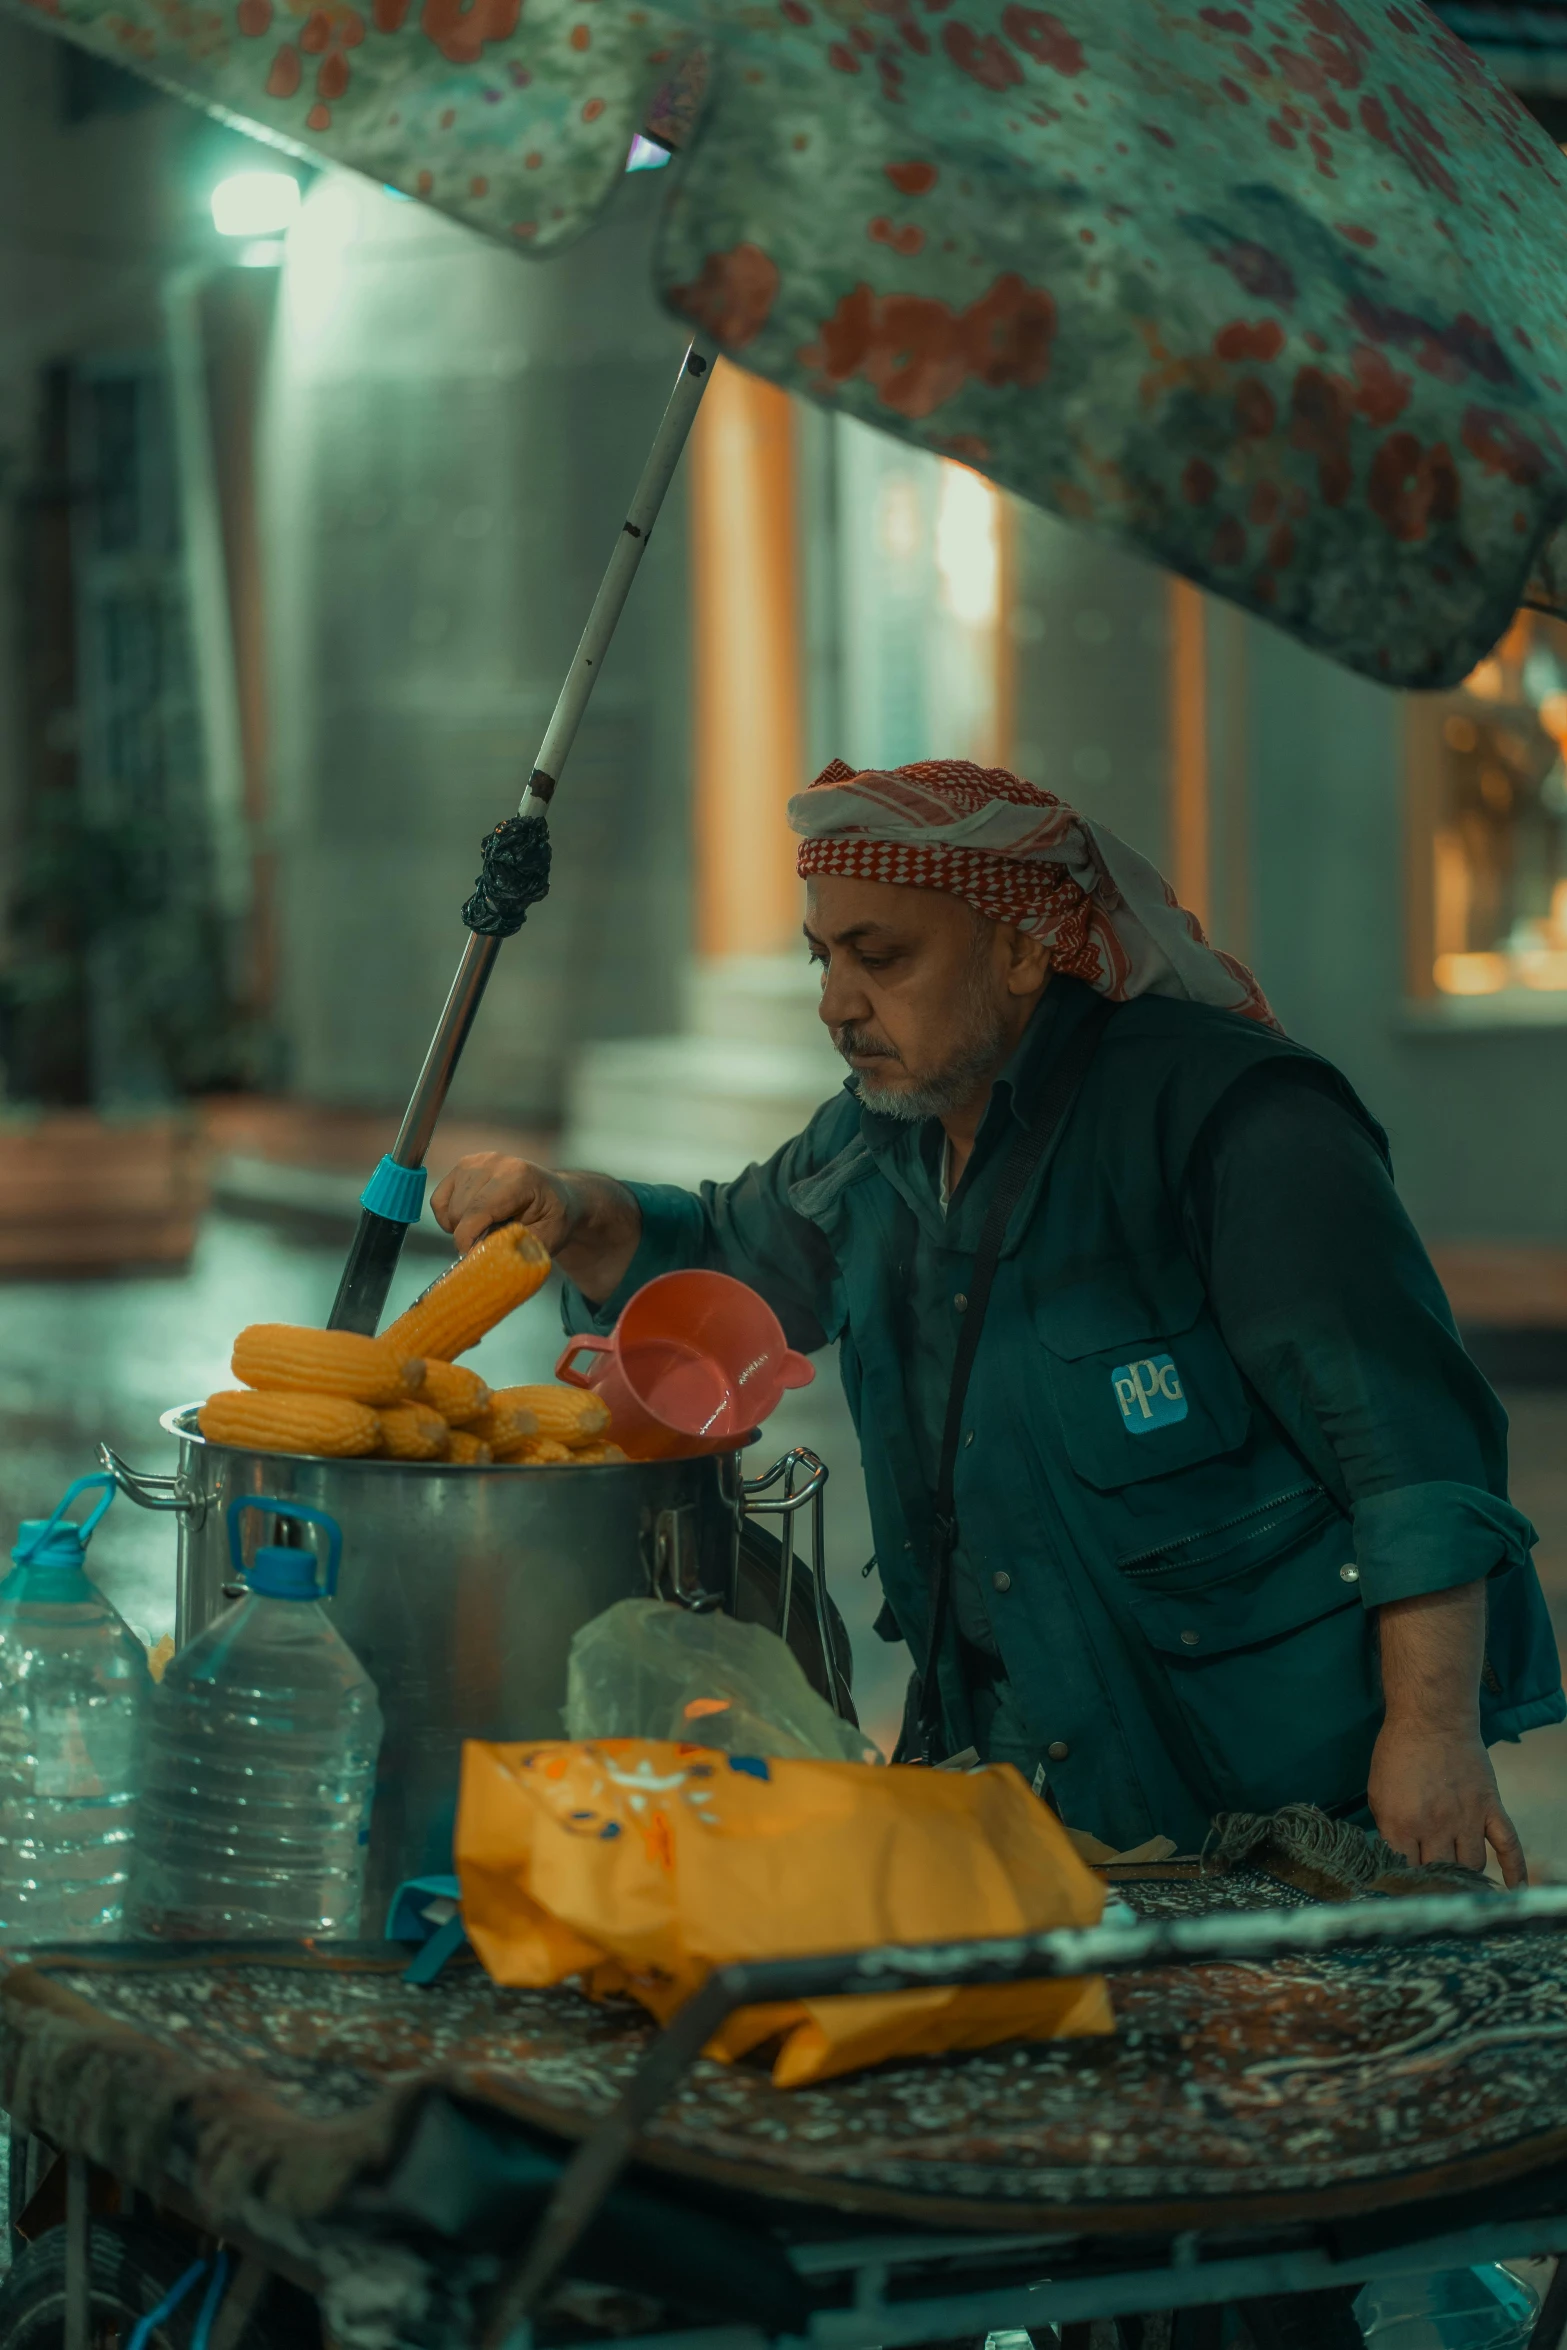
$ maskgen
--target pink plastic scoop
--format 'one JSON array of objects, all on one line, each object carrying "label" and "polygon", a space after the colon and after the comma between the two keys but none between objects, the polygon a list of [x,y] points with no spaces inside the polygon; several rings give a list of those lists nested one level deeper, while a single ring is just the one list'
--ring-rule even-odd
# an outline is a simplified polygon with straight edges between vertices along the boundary
[{"label": "pink plastic scoop", "polygon": [[[790,1349],[778,1320],[761,1296],[730,1276],[712,1271],[684,1271],[656,1277],[629,1299],[610,1336],[584,1335],[571,1339],[557,1362],[557,1378],[598,1393],[611,1412],[611,1437],[633,1458],[646,1459],[726,1449],[766,1421],[787,1391],[810,1383],[816,1374],[805,1357]],[[576,1368],[579,1355],[594,1358],[587,1369]]]}]

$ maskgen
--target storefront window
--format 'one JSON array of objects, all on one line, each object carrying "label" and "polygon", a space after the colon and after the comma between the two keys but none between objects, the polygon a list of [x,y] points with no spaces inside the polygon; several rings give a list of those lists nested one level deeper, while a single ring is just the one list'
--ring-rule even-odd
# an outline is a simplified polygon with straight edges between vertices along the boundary
[{"label": "storefront window", "polygon": [[1457,694],[1436,705],[1436,723],[1425,739],[1421,763],[1429,777],[1429,979],[1416,969],[1416,989],[1448,997],[1495,996],[1508,990],[1567,991],[1567,625],[1523,612],[1491,655],[1472,671]]}]

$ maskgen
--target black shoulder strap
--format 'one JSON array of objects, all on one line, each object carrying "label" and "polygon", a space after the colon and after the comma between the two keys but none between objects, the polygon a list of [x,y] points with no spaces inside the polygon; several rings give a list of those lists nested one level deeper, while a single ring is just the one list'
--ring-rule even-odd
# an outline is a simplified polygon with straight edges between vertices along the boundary
[{"label": "black shoulder strap", "polygon": [[931,1561],[930,1633],[920,1692],[920,1745],[925,1762],[938,1760],[942,1721],[938,1667],[949,1611],[952,1554],[957,1544],[954,1483],[966,1394],[995,1275],[1011,1217],[1033,1173],[1065,1121],[1115,1006],[1105,997],[1096,997],[1045,1081],[1030,1124],[1013,1138],[984,1219],[959,1335],[945,1415],[935,1495]]}]

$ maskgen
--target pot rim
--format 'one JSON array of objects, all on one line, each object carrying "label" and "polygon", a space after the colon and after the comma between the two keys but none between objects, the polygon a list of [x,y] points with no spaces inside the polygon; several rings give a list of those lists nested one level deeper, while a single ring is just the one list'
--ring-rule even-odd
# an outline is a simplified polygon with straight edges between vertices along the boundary
[{"label": "pot rim", "polygon": [[[178,1440],[210,1451],[272,1462],[302,1463],[342,1470],[452,1475],[467,1478],[501,1473],[509,1476],[531,1474],[547,1478],[567,1464],[516,1462],[463,1463],[446,1460],[417,1461],[271,1451],[258,1447],[214,1443],[203,1435],[195,1421],[203,1399],[180,1406],[172,1406],[160,1415],[159,1426]],[[671,1465],[696,1459],[737,1458],[741,1449],[757,1440],[762,1432],[756,1429],[719,1452],[667,1456],[661,1460],[573,1463],[574,1471],[612,1476]]]}]

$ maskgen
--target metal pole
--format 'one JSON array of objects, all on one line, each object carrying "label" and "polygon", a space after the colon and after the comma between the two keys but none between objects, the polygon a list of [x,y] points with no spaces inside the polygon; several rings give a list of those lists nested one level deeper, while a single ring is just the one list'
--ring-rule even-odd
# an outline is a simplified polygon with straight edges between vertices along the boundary
[{"label": "metal pole", "polygon": [[176,272],[165,284],[164,298],[189,619],[203,747],[204,777],[213,838],[214,877],[220,909],[230,928],[229,947],[235,951],[239,924],[250,910],[253,888],[232,612],[213,439],[200,301],[216,272],[203,267]]},{"label": "metal pole", "polygon": [[[694,340],[688,349],[517,809],[519,816],[542,815],[552,800],[710,376],[711,354]],[[422,1180],[423,1162],[500,948],[498,937],[470,934],[390,1155],[394,1167]],[[407,1225],[365,1207],[329,1319],[329,1327],[376,1331]]]},{"label": "metal pole", "polygon": [[66,2240],[64,2333],[63,2350],[89,2350],[90,2326],[90,2286],[88,2168],[86,2156],[73,2152],[66,2157]]}]

